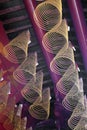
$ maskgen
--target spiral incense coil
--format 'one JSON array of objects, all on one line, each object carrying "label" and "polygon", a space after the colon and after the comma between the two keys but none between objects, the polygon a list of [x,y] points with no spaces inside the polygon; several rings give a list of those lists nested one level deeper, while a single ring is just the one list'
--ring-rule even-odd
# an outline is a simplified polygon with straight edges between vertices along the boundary
[{"label": "spiral incense coil", "polygon": [[13,122],[14,126],[14,130],[21,130],[21,125],[22,121],[21,117],[23,106],[23,104],[19,104],[18,108],[17,106],[17,111],[14,116]]},{"label": "spiral incense coil", "polygon": [[82,97],[83,99],[83,96],[82,91],[81,93],[79,89],[78,86],[79,88],[78,84],[75,84],[64,98],[62,102],[62,104],[64,107],[65,108],[70,111],[73,111],[77,105],[78,101],[79,103]]},{"label": "spiral incense coil", "polygon": [[9,83],[5,84],[4,86],[0,87],[0,112],[2,112],[6,107],[8,99],[8,93],[10,88]]},{"label": "spiral incense coil", "polygon": [[26,85],[21,91],[22,96],[29,102],[32,103],[39,97],[42,97],[42,92],[43,78],[43,72],[42,71],[38,71],[36,74],[36,80],[33,78],[30,82],[29,81]]},{"label": "spiral incense coil", "polygon": [[9,98],[7,103],[6,110],[8,110],[3,113],[4,114],[5,114],[12,122],[14,114],[15,101],[15,97],[11,97],[13,98]]},{"label": "spiral incense coil", "polygon": [[34,12],[34,19],[37,25],[42,29],[48,31],[52,28],[57,24],[60,25],[62,18],[62,4],[61,0],[48,0],[44,2],[43,2],[37,6]]},{"label": "spiral incense coil", "polygon": [[68,47],[68,28],[66,22],[66,21],[67,20],[63,19],[59,27],[58,25],[57,25],[44,35],[42,40],[43,46],[45,49],[47,51],[51,53],[56,54],[61,50],[59,49],[63,49],[63,51],[67,49]]},{"label": "spiral incense coil", "polygon": [[[82,117],[76,126],[73,130],[87,130],[86,126],[87,124],[87,117]],[[87,115],[86,114],[86,116],[87,116]]]},{"label": "spiral incense coil", "polygon": [[71,64],[71,65],[67,70],[62,77],[63,78],[59,78],[61,79],[57,82],[56,86],[57,90],[65,95],[67,94],[74,85],[76,83],[78,83],[79,78],[77,69],[76,68],[74,64]]},{"label": "spiral incense coil", "polygon": [[73,112],[71,116],[68,121],[68,126],[73,130],[80,120],[82,115],[85,111],[85,108],[84,103],[80,103],[82,102],[78,103]]},{"label": "spiral incense coil", "polygon": [[50,107],[50,90],[51,89],[47,88],[43,90],[42,95],[42,99],[41,101],[40,97],[29,107],[29,111],[32,117],[33,117],[40,120],[48,119],[49,115]]},{"label": "spiral incense coil", "polygon": [[30,53],[28,57],[24,60],[20,66],[18,66],[18,68],[13,72],[13,76],[16,81],[21,84],[25,85],[27,83],[35,76],[36,72],[36,66],[37,58],[37,54],[35,51],[34,53]]},{"label": "spiral incense coil", "polygon": [[3,125],[6,130],[12,130],[13,126],[14,128],[12,121],[13,121],[14,113],[15,101],[15,97],[11,98],[9,98],[5,111],[3,111],[3,115],[7,117],[6,121],[5,119]]},{"label": "spiral incense coil", "polygon": [[14,126],[13,125],[12,120],[13,122],[14,110],[15,102],[15,98],[10,98],[12,99],[8,99],[8,102],[6,107],[2,112],[1,114],[0,112],[0,123],[2,123],[4,128],[7,130],[12,130]]},{"label": "spiral incense coil", "polygon": [[4,45],[3,51],[5,58],[6,58],[11,62],[15,63],[19,63],[19,64],[23,62],[23,60],[27,57],[28,45],[28,44],[30,40],[30,35],[29,31],[25,31],[20,34],[15,38],[8,44],[5,46]]},{"label": "spiral incense coil", "polygon": [[70,46],[64,51],[61,49],[53,59],[50,64],[50,67],[53,72],[59,75],[64,75],[64,74],[67,70],[71,64],[75,64],[74,55],[73,48],[72,50],[71,46]]},{"label": "spiral incense coil", "polygon": [[86,106],[85,108],[86,104],[85,106],[86,102],[86,96],[84,96],[83,85],[83,79],[81,78],[79,78],[79,89],[81,93],[81,96],[78,103],[72,113],[70,118],[68,120],[68,126],[72,129],[74,129],[78,123],[85,111]]},{"label": "spiral incense coil", "polygon": [[27,122],[27,117],[23,117],[21,120],[21,130],[26,130]]}]

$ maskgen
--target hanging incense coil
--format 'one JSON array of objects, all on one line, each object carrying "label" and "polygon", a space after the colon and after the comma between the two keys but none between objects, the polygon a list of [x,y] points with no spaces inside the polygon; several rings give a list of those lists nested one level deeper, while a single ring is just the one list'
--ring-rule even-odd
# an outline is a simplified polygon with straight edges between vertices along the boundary
[{"label": "hanging incense coil", "polygon": [[65,96],[67,94],[74,85],[76,83],[78,83],[79,78],[78,71],[74,64],[72,64],[67,70],[62,77],[61,79],[60,77],[60,79],[57,83],[56,85],[57,89],[59,92],[64,94]]},{"label": "hanging incense coil", "polygon": [[26,85],[21,91],[22,96],[29,102],[31,103],[35,102],[35,101],[39,96],[41,99],[42,95],[42,91],[43,77],[43,72],[42,71],[38,71],[36,74],[36,80],[33,78],[30,82],[29,81]]},{"label": "hanging incense coil", "polygon": [[23,62],[23,60],[27,57],[28,45],[28,44],[30,40],[30,35],[29,31],[25,31],[20,34],[15,38],[8,44],[5,46],[4,45],[3,51],[5,58],[6,58],[11,62],[15,63],[19,63],[19,64]]},{"label": "hanging incense coil", "polygon": [[85,107],[84,103],[80,103],[82,102],[78,103],[74,110],[73,111],[72,115],[71,116],[68,121],[68,126],[73,130],[80,120],[82,115],[85,111]]},{"label": "hanging incense coil", "polygon": [[0,112],[2,112],[6,107],[8,99],[8,95],[10,87],[8,82],[7,84],[3,85],[5,86],[0,87]]},{"label": "hanging incense coil", "polygon": [[[72,113],[71,117],[68,121],[69,127],[71,127],[75,130],[86,130],[87,128],[87,99],[85,95],[84,98],[84,102],[83,100],[79,103],[82,103],[83,107],[81,110],[80,106],[76,105],[78,106],[76,107],[74,112]],[[74,123],[77,125],[72,125]],[[74,127],[73,128],[73,126],[74,126]]]},{"label": "hanging incense coil", "polygon": [[64,107],[65,108],[70,111],[73,111],[77,105],[78,103],[81,99],[82,97],[83,99],[83,94],[84,93],[80,92],[78,82],[76,85],[76,82],[74,86],[73,86],[69,92],[64,98],[62,102],[62,104]]},{"label": "hanging incense coil", "polygon": [[63,19],[59,27],[58,25],[57,25],[44,35],[42,40],[43,46],[45,49],[47,51],[51,53],[56,54],[60,51],[60,49],[66,50],[68,47],[68,29],[67,24],[65,18],[64,21]]},{"label": "hanging incense coil", "polygon": [[36,73],[36,68],[37,58],[37,54],[35,51],[34,53],[30,53],[28,57],[24,60],[20,66],[18,66],[18,68],[13,72],[13,76],[15,80],[19,83],[24,85],[30,81],[35,75]]},{"label": "hanging incense coil", "polygon": [[8,102],[6,107],[2,112],[1,114],[0,112],[0,123],[2,123],[4,128],[7,130],[12,130],[14,126],[13,125],[12,121],[13,121],[14,112],[15,98],[12,98],[8,99]]},{"label": "hanging incense coil", "polygon": [[23,104],[19,104],[17,111],[14,116],[13,122],[14,126],[14,130],[21,130],[21,125],[22,121],[21,117],[23,106]]},{"label": "hanging incense coil", "polygon": [[48,0],[44,2],[43,2],[37,6],[34,12],[34,19],[37,25],[42,29],[48,31],[52,28],[57,24],[60,25],[62,18],[62,4],[61,0]]},{"label": "hanging incense coil", "polygon": [[6,116],[6,120],[5,118],[3,125],[6,130],[12,130],[14,126],[13,123],[14,112],[15,102],[15,97],[11,98],[9,98],[5,111],[3,113],[4,116]]},{"label": "hanging incense coil", "polygon": [[76,126],[73,130],[87,130],[87,115],[86,113],[86,117],[82,117]]},{"label": "hanging incense coil", "polygon": [[21,130],[26,130],[27,122],[27,117],[23,117],[21,120]]},{"label": "hanging incense coil", "polygon": [[5,113],[2,114],[5,114],[9,119],[10,120],[11,120],[12,122],[14,114],[15,101],[15,97],[11,97],[13,98],[9,98],[8,101],[6,108],[7,112],[6,110]]},{"label": "hanging incense coil", "polygon": [[68,121],[68,124],[71,129],[74,129],[75,127],[78,123],[81,118],[81,117],[85,111],[85,108],[86,104],[85,106],[86,102],[86,96],[84,96],[83,85],[83,80],[81,77],[79,80],[79,89],[82,94],[81,93],[81,98],[80,98],[78,103],[73,111],[71,116]]},{"label": "hanging incense coil", "polygon": [[64,74],[67,70],[71,64],[75,64],[74,55],[74,54],[73,50],[71,46],[69,46],[65,51],[61,49],[53,59],[50,64],[50,67],[53,72],[59,75],[64,75]]},{"label": "hanging incense coil", "polygon": [[42,99],[41,101],[40,97],[29,107],[29,111],[32,117],[37,118],[35,119],[45,120],[43,119],[48,119],[49,115],[50,105],[50,90],[51,89],[47,88],[43,90],[42,95]]}]

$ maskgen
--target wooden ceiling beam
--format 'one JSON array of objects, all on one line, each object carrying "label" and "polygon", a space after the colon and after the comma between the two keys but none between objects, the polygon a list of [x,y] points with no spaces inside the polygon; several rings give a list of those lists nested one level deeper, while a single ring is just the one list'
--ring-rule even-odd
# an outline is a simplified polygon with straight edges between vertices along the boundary
[{"label": "wooden ceiling beam", "polygon": [[19,31],[21,31],[27,29],[31,27],[31,25],[26,25],[24,26],[12,29],[6,31],[7,34],[12,33]]},{"label": "wooden ceiling beam", "polygon": [[4,21],[3,20],[3,24],[9,24],[20,21],[25,20],[29,17],[27,15],[25,16],[21,16],[13,18],[7,19]]},{"label": "wooden ceiling beam", "polygon": [[20,10],[25,8],[24,5],[16,5],[18,6],[14,6],[3,10],[0,10],[0,15],[2,15],[16,11]]}]

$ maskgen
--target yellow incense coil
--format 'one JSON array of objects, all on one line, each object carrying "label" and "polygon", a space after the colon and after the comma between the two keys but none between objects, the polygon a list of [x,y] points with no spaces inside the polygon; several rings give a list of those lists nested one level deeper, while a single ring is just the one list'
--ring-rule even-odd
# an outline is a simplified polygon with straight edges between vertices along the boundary
[{"label": "yellow incense coil", "polygon": [[74,85],[76,83],[78,83],[79,77],[78,71],[74,64],[71,64],[71,65],[67,70],[62,77],[63,78],[59,78],[61,79],[57,82],[56,86],[57,90],[65,95],[67,94]]},{"label": "yellow incense coil", "polygon": [[72,129],[74,129],[80,120],[82,115],[85,111],[85,106],[83,102],[79,102],[73,111],[68,121],[68,126]]},{"label": "yellow incense coil", "polygon": [[[84,106],[82,106],[78,104],[75,109],[70,118],[68,121],[69,128],[70,127],[71,127],[75,130],[86,130],[87,128],[87,100],[86,96],[83,96],[85,98],[82,99],[81,97],[80,103]],[[74,123],[77,125],[74,125],[74,128],[72,124]],[[82,94],[84,95],[84,93]]]},{"label": "yellow incense coil", "polygon": [[46,50],[47,51],[54,54],[57,54],[60,50],[60,49],[64,48],[62,49],[65,50],[68,48],[68,29],[67,24],[65,19],[63,19],[59,27],[58,25],[57,25],[44,35],[42,41],[43,45]]},{"label": "yellow incense coil", "polygon": [[6,109],[8,111],[4,111],[6,112],[2,114],[5,114],[12,122],[14,114],[15,101],[15,97],[11,97],[13,98],[9,98],[7,104]]},{"label": "yellow incense coil", "polygon": [[86,101],[86,96],[84,96],[83,87],[83,81],[81,77],[79,80],[79,88],[81,95],[80,100],[79,98],[78,103],[72,113],[71,116],[68,120],[68,124],[71,129],[74,129],[78,123],[84,113],[85,113],[86,105],[87,99]]},{"label": "yellow incense coil", "polygon": [[24,85],[30,81],[35,75],[36,73],[36,68],[37,58],[37,54],[35,51],[34,53],[30,53],[28,57],[23,61],[21,65],[19,65],[17,69],[13,72],[13,76],[16,81],[21,84],[25,84]]},{"label": "yellow incense coil", "polygon": [[87,113],[86,116],[81,118],[77,125],[76,126],[73,130],[86,130],[87,128]]},{"label": "yellow incense coil", "polygon": [[38,96],[39,97],[41,98],[42,96],[42,92],[43,78],[43,72],[42,71],[38,71],[36,74],[36,81],[34,78],[29,82],[25,85],[25,86],[21,91],[22,96],[29,102],[32,103],[36,100],[37,100]]},{"label": "yellow incense coil", "polygon": [[8,118],[4,121],[3,125],[6,130],[11,130],[13,127],[13,121],[14,113],[15,101],[15,97],[11,98],[9,98],[5,111],[4,110],[3,115],[7,117]]},{"label": "yellow incense coil", "polygon": [[78,101],[79,103],[82,97],[83,99],[83,94],[84,93],[80,92],[78,83],[76,84],[75,82],[75,84],[64,98],[62,102],[62,104],[64,107],[65,108],[70,111],[73,111],[77,105],[78,103]]},{"label": "yellow incense coil", "polygon": [[48,119],[49,115],[50,107],[50,90],[51,89],[47,88],[43,90],[42,95],[42,99],[41,101],[40,97],[29,107],[29,111],[32,117],[37,118],[35,119],[45,120],[43,119]]},{"label": "yellow incense coil", "polygon": [[43,2],[37,6],[34,12],[34,19],[37,25],[42,29],[48,31],[52,28],[57,24],[60,25],[62,18],[62,4],[61,0],[48,0],[44,2]]},{"label": "yellow incense coil", "polygon": [[23,60],[27,57],[28,45],[28,44],[30,40],[30,35],[29,31],[25,31],[20,34],[15,38],[8,44],[5,46],[4,45],[3,52],[3,53],[5,57],[6,58],[11,62],[15,63],[19,63],[19,64],[23,62]]},{"label": "yellow incense coil", "polygon": [[14,130],[21,130],[22,122],[21,113],[22,115],[23,104],[19,104],[18,108],[17,106],[17,111],[14,116],[13,122],[14,126]]},{"label": "yellow incense coil", "polygon": [[64,51],[62,48],[53,59],[50,64],[50,67],[53,72],[60,75],[63,75],[67,70],[71,64],[75,64],[74,55],[74,54],[73,50],[71,46],[70,46]]},{"label": "yellow incense coil", "polygon": [[6,83],[4,86],[0,87],[0,112],[2,112],[6,107],[8,99],[8,93],[10,88],[9,83]]}]

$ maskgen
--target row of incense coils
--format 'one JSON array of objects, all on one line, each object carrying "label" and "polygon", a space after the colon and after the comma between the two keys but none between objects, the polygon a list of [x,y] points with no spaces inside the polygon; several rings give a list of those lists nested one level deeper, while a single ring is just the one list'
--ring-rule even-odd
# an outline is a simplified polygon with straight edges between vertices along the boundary
[{"label": "row of incense coils", "polygon": [[[47,119],[49,117],[50,107],[50,88],[48,87],[44,89],[43,88],[43,72],[41,70],[37,72],[36,71],[37,58],[37,54],[38,53],[34,52],[27,54],[27,51],[30,35],[29,31],[24,31],[15,38],[8,44],[3,48],[3,54],[10,62],[17,63],[18,65],[18,66],[13,72],[13,77],[18,83],[23,85],[23,89],[21,91],[22,96],[29,102],[33,104],[29,107],[29,111],[32,116],[37,119],[42,119],[40,120]],[[2,88],[3,90],[3,87]]]},{"label": "row of incense coils", "polygon": [[46,32],[42,39],[42,44],[45,50],[50,53],[54,55],[54,57],[50,63],[50,67],[51,71],[58,75],[62,76],[61,77],[56,84],[56,87],[63,97],[62,104],[65,109],[72,112],[72,114],[68,121],[68,124],[71,129],[78,130],[86,130],[87,124],[86,126],[87,120],[87,100],[85,96],[84,95],[83,86],[83,82],[82,78],[79,78],[78,68],[75,62],[73,48],[71,41],[69,41],[68,34],[68,28],[67,23],[65,19],[62,19],[62,1],[60,0],[45,0],[47,1],[43,2],[37,6],[34,12],[34,18],[35,22],[39,28],[46,31]]}]

